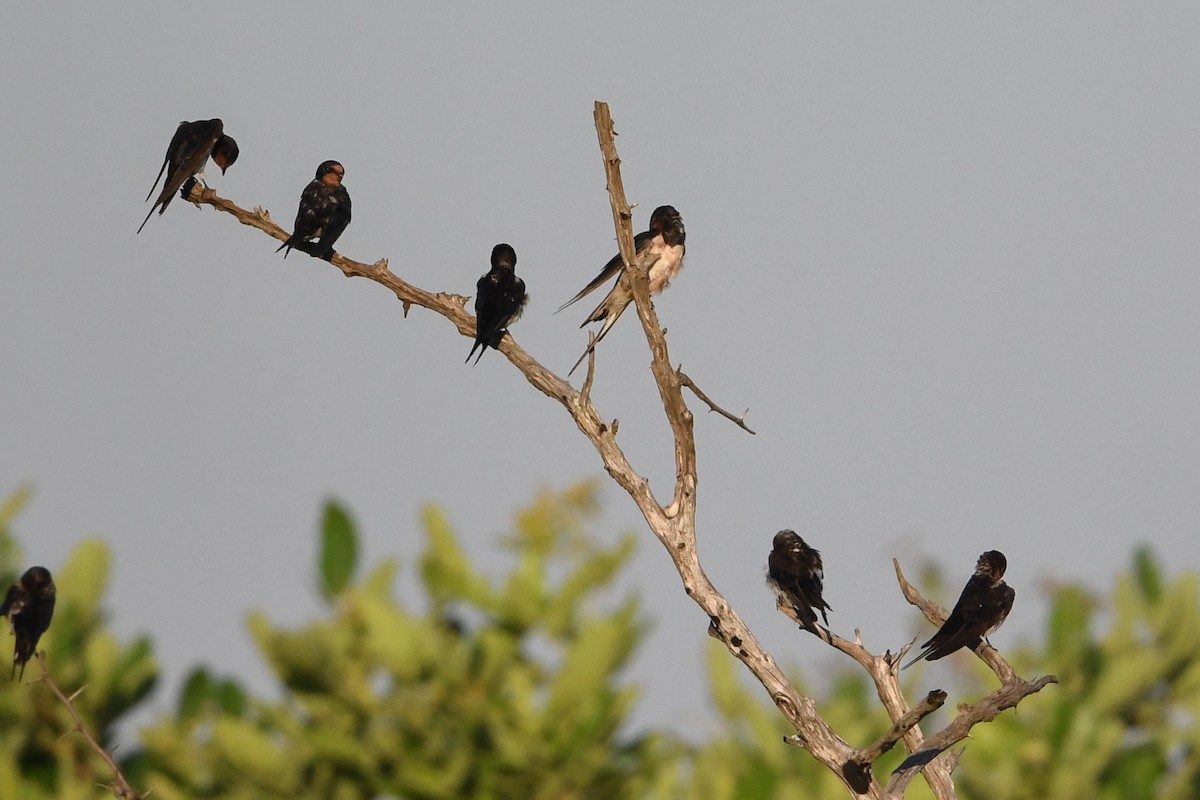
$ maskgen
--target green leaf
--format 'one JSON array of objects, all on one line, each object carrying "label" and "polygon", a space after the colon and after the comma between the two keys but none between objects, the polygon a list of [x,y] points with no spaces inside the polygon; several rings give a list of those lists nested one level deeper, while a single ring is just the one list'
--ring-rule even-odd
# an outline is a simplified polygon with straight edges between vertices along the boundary
[{"label": "green leaf", "polygon": [[106,590],[110,571],[110,553],[107,545],[98,539],[88,539],[79,544],[69,558],[67,564],[55,573],[55,579],[59,608],[73,602],[78,604],[87,619],[98,614],[101,599]]},{"label": "green leaf", "polygon": [[212,741],[217,752],[236,770],[259,786],[281,792],[293,791],[296,783],[295,774],[289,754],[284,750],[268,735],[248,723],[222,716],[214,724]]},{"label": "green leaf", "polygon": [[201,667],[193,670],[187,678],[181,691],[178,706],[178,715],[183,719],[189,719],[195,716],[204,708],[212,694],[212,681],[207,669]]},{"label": "green leaf", "polygon": [[218,705],[224,713],[235,716],[244,716],[247,708],[247,698],[241,684],[231,678],[219,682],[216,686],[215,694]]},{"label": "green leaf", "polygon": [[25,485],[12,492],[0,505],[0,528],[10,526],[13,520],[25,506],[32,496],[32,486]]},{"label": "green leaf", "polygon": [[1157,602],[1162,594],[1162,578],[1161,571],[1153,554],[1148,546],[1142,546],[1137,549],[1134,559],[1134,570],[1139,588],[1146,599],[1153,603]]},{"label": "green leaf", "polygon": [[335,501],[328,501],[324,509],[321,534],[320,574],[320,590],[325,600],[330,600],[343,591],[353,577],[357,563],[358,547],[355,526],[347,510]]}]

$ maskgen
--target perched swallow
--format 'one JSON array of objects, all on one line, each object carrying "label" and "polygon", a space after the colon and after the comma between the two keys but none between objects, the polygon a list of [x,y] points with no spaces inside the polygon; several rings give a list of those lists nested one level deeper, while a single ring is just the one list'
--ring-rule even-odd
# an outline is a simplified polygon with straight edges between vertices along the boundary
[{"label": "perched swallow", "polygon": [[[342,184],[344,169],[340,162],[329,160],[319,165],[314,178],[302,192],[293,233],[285,243],[278,248],[277,252],[286,248],[285,257],[294,248],[330,261],[334,252],[333,246],[351,220],[351,200],[347,190]],[[316,240],[316,245],[310,244],[311,240]]]},{"label": "perched swallow", "polygon": [[465,363],[470,361],[472,355],[479,349],[478,361],[489,346],[497,348],[508,326],[519,319],[527,299],[524,281],[515,275],[516,253],[508,243],[500,243],[492,249],[490,271],[478,280],[475,307],[477,327],[475,342]]},{"label": "perched swallow", "polygon": [[905,669],[920,660],[938,660],[964,647],[974,650],[987,635],[999,628],[1011,610],[1016,592],[1002,580],[1006,570],[1006,558],[1000,551],[991,550],[982,553],[977,562],[974,574],[968,581],[951,613],[939,630],[922,645],[923,650],[919,655],[904,665]]},{"label": "perched swallow", "polygon": [[[652,213],[649,230],[636,235],[634,240],[636,256],[641,262],[649,265],[649,283],[651,296],[659,294],[679,272],[683,264],[686,236],[683,221],[678,212],[671,206],[660,206]],[[607,263],[599,274],[575,296],[560,307],[559,312],[582,298],[615,275],[620,276],[606,297],[590,314],[580,327],[603,320],[603,326],[568,374],[571,374],[605,336],[632,300],[632,291],[624,271],[622,258],[619,253]]]},{"label": "perched swallow", "polygon": [[768,583],[782,602],[792,607],[807,629],[816,632],[817,611],[828,627],[826,610],[832,610],[822,597],[823,583],[823,568],[821,556],[818,551],[808,546],[798,534],[791,530],[781,530],[774,537],[772,550],[768,558]]},{"label": "perched swallow", "polygon": [[0,616],[8,618],[15,637],[13,672],[15,678],[18,665],[22,680],[25,666],[35,652],[39,639],[49,627],[55,606],[56,590],[50,572],[43,567],[35,566],[28,569],[16,584],[9,587],[0,608]]},{"label": "perched swallow", "polygon": [[165,171],[167,176],[158,199],[139,228],[138,234],[156,210],[162,215],[177,190],[185,199],[191,188],[190,180],[196,175],[203,182],[205,165],[210,157],[220,167],[223,174],[238,159],[239,149],[234,139],[224,134],[222,119],[206,120],[180,123],[167,149],[163,165],[146,199],[148,202]]}]

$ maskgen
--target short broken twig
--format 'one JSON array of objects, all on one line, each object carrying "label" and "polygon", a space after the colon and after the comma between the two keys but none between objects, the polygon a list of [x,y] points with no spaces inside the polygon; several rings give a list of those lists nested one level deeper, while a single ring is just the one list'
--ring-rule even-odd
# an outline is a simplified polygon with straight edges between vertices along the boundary
[{"label": "short broken twig", "polygon": [[745,423],[745,416],[749,409],[740,416],[736,416],[717,405],[701,390],[697,386],[691,378],[682,372],[681,366],[675,370],[681,385],[688,388],[704,403],[709,406],[710,411],[715,411],[752,435],[756,435],[755,431],[749,428]]}]

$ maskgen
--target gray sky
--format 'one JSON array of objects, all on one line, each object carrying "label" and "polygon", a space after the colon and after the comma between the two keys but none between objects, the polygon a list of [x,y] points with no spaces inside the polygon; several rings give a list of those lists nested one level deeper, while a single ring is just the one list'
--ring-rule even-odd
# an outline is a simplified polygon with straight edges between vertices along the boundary
[{"label": "gray sky", "polygon": [[[538,490],[602,474],[599,459],[563,413],[492,352],[475,369],[462,365],[471,343],[433,313],[402,308],[384,289],[296,253],[284,262],[272,241],[224,216],[177,201],[136,237],[149,187],[177,122],[220,116],[242,149],[239,163],[211,183],[224,196],[290,224],[300,191],[322,159],[342,161],[356,214],[338,249],[363,262],[387,257],[396,274],[425,289],[470,294],[495,242],[512,242],[533,301],[513,333],[538,360],[563,374],[586,345],[585,303],[552,317],[616,250],[592,118],[593,100],[610,102],[637,230],[661,203],[678,207],[689,230],[686,269],[657,304],[674,358],[720,404],[749,412],[755,438],[697,407],[701,555],[710,576],[775,655],[814,673],[845,662],[776,614],[762,575],[773,532],[791,526],[823,552],[834,628],[883,651],[922,629],[894,586],[889,559],[937,560],[957,582],[988,547],[1007,553],[1018,605],[996,643],[1003,648],[1042,624],[1044,582],[1082,579],[1103,588],[1144,540],[1175,570],[1195,568],[1200,506],[1200,237],[1199,8],[1197,4],[822,5],[626,7],[601,15],[564,4],[407,9],[387,2],[349,12],[326,4],[99,4],[7,6],[0,30],[0,139],[7,148],[7,190],[0,195],[6,253],[0,291],[0,494],[31,481],[37,498],[17,523],[31,561],[58,565],[82,537],[102,535],[116,553],[109,605],[117,632],[150,634],[169,678],[156,702],[170,704],[185,668],[201,659],[266,686],[243,621],[251,607],[294,625],[319,613],[312,578],[315,524],[323,497],[342,498],[360,521],[368,561],[398,555],[411,584],[423,503],[443,503],[480,563],[499,558],[492,541]],[[657,626],[632,675],[648,685],[639,723],[695,726],[706,721],[700,655],[708,619],[683,595],[667,558],[647,531],[628,585],[651,606]],[[661,494],[671,485],[673,458],[636,319],[627,316],[601,346],[594,398],[604,415],[621,419],[621,446]],[[612,486],[600,534],[644,529],[632,503]],[[655,674],[660,664],[696,664],[694,674]]]}]

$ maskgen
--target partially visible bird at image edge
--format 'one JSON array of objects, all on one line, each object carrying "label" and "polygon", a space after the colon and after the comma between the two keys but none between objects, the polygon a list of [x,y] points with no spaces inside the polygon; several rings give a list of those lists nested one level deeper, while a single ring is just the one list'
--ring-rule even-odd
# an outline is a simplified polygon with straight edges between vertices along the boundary
[{"label": "partially visible bird at image edge", "polygon": [[56,588],[49,570],[40,566],[33,566],[26,570],[17,583],[9,587],[0,608],[0,615],[8,619],[15,637],[12,677],[16,677],[18,666],[22,680],[26,664],[34,654],[40,638],[49,627],[54,610],[56,597]]}]

